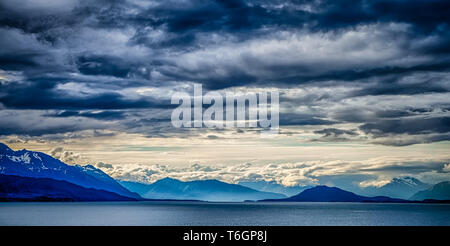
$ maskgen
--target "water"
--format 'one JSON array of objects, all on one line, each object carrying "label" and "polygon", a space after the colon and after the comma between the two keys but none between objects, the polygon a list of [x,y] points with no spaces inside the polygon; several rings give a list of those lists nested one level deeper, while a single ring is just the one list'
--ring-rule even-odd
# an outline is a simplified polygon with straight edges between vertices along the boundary
[{"label": "water", "polygon": [[51,202],[47,203],[0,203],[0,225],[450,225],[450,204],[372,204],[350,203],[217,203],[195,202],[94,202],[64,203]]}]

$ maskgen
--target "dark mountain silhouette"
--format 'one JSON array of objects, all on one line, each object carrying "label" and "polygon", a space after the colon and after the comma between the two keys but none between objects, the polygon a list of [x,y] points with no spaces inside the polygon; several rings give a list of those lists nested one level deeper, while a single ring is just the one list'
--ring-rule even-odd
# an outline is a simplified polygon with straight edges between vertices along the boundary
[{"label": "dark mountain silhouette", "polygon": [[55,180],[47,178],[39,178],[23,177],[11,175],[4,175],[0,174],[0,201],[132,201],[136,199],[119,195],[112,192],[90,188],[87,188],[67,182],[68,181]]},{"label": "dark mountain silhouette", "polygon": [[321,186],[317,186],[306,190],[294,196],[288,198],[280,199],[267,199],[262,201],[268,201],[291,202],[407,202],[407,200],[397,199],[383,196],[371,197],[367,197],[358,195],[348,191],[346,191],[336,187]]}]

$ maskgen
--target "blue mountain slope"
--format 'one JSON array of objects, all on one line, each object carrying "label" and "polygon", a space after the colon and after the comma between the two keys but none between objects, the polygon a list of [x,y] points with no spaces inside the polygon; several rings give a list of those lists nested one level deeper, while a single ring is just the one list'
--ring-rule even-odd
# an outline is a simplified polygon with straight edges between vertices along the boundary
[{"label": "blue mountain slope", "polygon": [[82,187],[65,181],[49,179],[50,178],[39,178],[23,177],[11,175],[0,175],[0,201],[131,201],[137,199],[121,196],[112,192]]},{"label": "blue mountain slope", "polygon": [[317,186],[306,190],[302,192],[297,195],[287,198],[283,199],[276,199],[264,200],[267,201],[294,202],[408,202],[405,200],[386,197],[385,196],[369,197],[361,196],[348,191],[343,190],[336,187],[321,186]]},{"label": "blue mountain slope", "polygon": [[447,182],[442,182],[437,184],[430,188],[429,189],[418,192],[409,199],[413,200],[420,201],[428,199],[439,200],[450,200],[450,181],[445,181]]},{"label": "blue mountain slope", "polygon": [[265,192],[261,192],[244,186],[222,182],[217,180],[202,180],[185,182],[169,178],[165,178],[148,185],[130,182],[121,181],[122,185],[140,194],[145,198],[152,199],[169,199],[192,200],[217,201],[233,201],[256,200],[265,199],[284,198],[285,196],[280,194]]},{"label": "blue mountain slope", "polygon": [[137,182],[128,181],[118,180],[119,183],[124,187],[133,192],[137,193],[141,196],[143,197],[149,190],[150,189],[150,185]]},{"label": "blue mountain slope", "polygon": [[261,181],[242,181],[237,184],[260,191],[269,192],[283,194],[287,196],[292,196],[297,194],[305,190],[305,189],[312,188],[312,186],[285,186],[281,184],[279,184],[274,181],[265,181],[259,180]]},{"label": "blue mountain slope", "polygon": [[4,144],[0,143],[0,174],[9,175],[13,175],[25,177],[44,178],[50,178],[56,180],[62,180],[87,188],[92,188],[114,192],[120,195],[135,198],[140,198],[138,194],[131,192],[122,186],[116,181],[100,170],[90,165],[85,166],[75,165],[68,165],[50,156],[43,153],[25,150],[14,151]]}]

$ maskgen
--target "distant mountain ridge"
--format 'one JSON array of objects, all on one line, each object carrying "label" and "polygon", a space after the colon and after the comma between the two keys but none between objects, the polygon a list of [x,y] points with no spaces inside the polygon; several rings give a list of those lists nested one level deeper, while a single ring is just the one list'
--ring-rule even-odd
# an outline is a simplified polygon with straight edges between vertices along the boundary
[{"label": "distant mountain ridge", "polygon": [[347,191],[341,189],[336,187],[321,186],[317,186],[312,188],[304,190],[304,191],[294,196],[282,199],[274,199],[262,200],[265,201],[290,202],[397,202],[407,202],[407,200],[393,198],[382,196],[373,197],[369,197],[361,196],[351,192]]},{"label": "distant mountain ridge", "polygon": [[283,194],[287,196],[292,196],[299,193],[304,190],[313,187],[308,185],[306,186],[294,185],[296,186],[285,186],[274,181],[266,181],[260,180],[258,181],[242,181],[238,182],[238,184],[244,186],[257,190],[261,191],[268,192]]},{"label": "distant mountain ridge", "polygon": [[[279,201],[341,202],[408,202],[404,199],[399,199],[415,191],[409,198],[415,201],[432,200],[450,200],[450,182],[442,182],[433,186],[411,177],[403,177],[393,178],[391,182],[380,187],[374,187],[374,193],[379,195],[356,194],[336,187],[321,186],[311,187],[300,186],[288,187],[272,182],[261,181],[249,182],[241,182],[241,184],[232,184],[213,179],[209,180],[182,181],[170,178],[164,178],[151,184],[145,184],[127,181],[119,181],[114,179],[107,174],[91,165],[82,166],[78,165],[68,165],[50,156],[40,152],[29,151],[25,149],[15,151],[0,142],[0,199],[13,200],[66,200],[70,201],[123,200],[140,200],[144,197],[149,199],[176,200],[230,201],[235,202],[250,200]],[[280,193],[288,194],[296,190],[302,191],[288,197]],[[371,190],[366,190],[369,194]]]},{"label": "distant mountain ridge", "polygon": [[142,197],[150,199],[169,199],[192,200],[217,201],[235,201],[255,200],[275,198],[285,198],[286,196],[277,193],[263,192],[239,185],[226,183],[216,180],[205,180],[189,181],[185,182],[170,178],[164,178],[151,184],[146,184],[124,181],[120,181],[121,184],[127,188],[140,194]]},{"label": "distant mountain ridge", "polygon": [[418,179],[411,177],[405,176],[403,177],[397,177],[393,178],[390,182],[382,186],[378,187],[370,186],[366,187],[361,190],[362,194],[369,196],[386,196],[396,198],[404,199],[408,199],[414,194],[420,191],[427,189],[432,185],[424,183]]},{"label": "distant mountain ridge", "polygon": [[7,175],[12,175],[24,177],[41,178],[47,178],[64,181],[87,188],[91,188],[113,192],[123,196],[139,199],[141,197],[136,193],[131,192],[122,186],[115,180],[100,170],[91,165],[82,166],[78,165],[68,165],[44,153],[25,150],[14,151],[4,144],[0,143],[0,174]]},{"label": "distant mountain ridge", "polygon": [[415,194],[411,196],[410,200],[418,200],[416,201],[428,200],[432,199],[433,200],[450,200],[450,181],[444,181],[446,182],[441,182],[437,184],[426,190],[420,191]]}]

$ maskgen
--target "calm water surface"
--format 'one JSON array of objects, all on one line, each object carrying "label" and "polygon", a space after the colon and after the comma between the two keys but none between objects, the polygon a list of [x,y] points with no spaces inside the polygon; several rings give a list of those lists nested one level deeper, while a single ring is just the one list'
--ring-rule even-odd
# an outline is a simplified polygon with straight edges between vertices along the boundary
[{"label": "calm water surface", "polygon": [[350,203],[217,203],[195,202],[91,202],[69,203],[50,202],[46,203],[0,203],[0,225],[450,225],[450,204],[372,204]]}]

